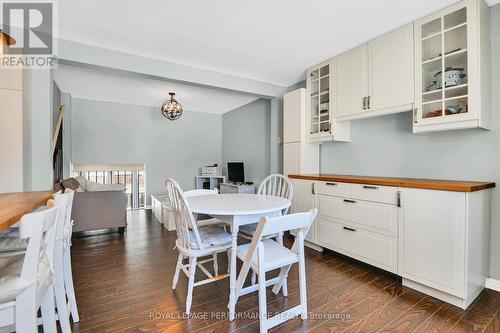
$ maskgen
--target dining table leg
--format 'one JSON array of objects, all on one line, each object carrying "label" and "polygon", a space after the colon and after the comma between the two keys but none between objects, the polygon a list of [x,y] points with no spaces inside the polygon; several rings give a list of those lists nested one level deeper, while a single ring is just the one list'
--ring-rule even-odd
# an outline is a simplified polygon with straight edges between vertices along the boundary
[{"label": "dining table leg", "polygon": [[236,254],[237,250],[237,238],[239,227],[233,223],[231,225],[231,231],[232,243],[231,250],[230,273],[230,289],[229,306],[228,304],[229,310],[229,320],[232,321],[235,319],[236,293],[236,287],[237,271],[236,273],[237,267],[237,258]]}]

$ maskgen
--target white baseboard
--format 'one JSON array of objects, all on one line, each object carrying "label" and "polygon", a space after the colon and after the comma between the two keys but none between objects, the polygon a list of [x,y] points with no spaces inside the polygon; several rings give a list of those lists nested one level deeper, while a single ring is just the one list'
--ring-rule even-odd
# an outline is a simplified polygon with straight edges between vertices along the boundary
[{"label": "white baseboard", "polygon": [[485,287],[489,289],[494,290],[500,292],[500,280],[495,279],[491,278],[487,278],[489,279],[486,279]]}]

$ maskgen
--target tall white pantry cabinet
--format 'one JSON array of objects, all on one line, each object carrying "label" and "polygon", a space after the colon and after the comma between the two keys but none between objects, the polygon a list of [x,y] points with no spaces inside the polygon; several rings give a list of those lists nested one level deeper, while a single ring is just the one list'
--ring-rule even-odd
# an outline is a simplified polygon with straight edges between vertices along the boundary
[{"label": "tall white pantry cabinet", "polygon": [[284,95],[284,121],[283,138],[284,146],[283,150],[284,154],[283,167],[283,171],[284,175],[297,174],[310,174],[319,172],[319,144],[311,144],[306,142],[306,89],[301,88],[290,92]]}]

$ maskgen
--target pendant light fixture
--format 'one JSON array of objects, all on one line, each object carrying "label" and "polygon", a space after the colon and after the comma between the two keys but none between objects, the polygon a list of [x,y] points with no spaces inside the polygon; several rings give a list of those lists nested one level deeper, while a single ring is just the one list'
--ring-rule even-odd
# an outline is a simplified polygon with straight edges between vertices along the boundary
[{"label": "pendant light fixture", "polygon": [[178,103],[176,99],[174,99],[175,93],[170,91],[169,95],[172,96],[169,98],[171,99],[164,102],[161,107],[162,114],[168,119],[172,121],[180,118],[182,114],[182,104]]}]

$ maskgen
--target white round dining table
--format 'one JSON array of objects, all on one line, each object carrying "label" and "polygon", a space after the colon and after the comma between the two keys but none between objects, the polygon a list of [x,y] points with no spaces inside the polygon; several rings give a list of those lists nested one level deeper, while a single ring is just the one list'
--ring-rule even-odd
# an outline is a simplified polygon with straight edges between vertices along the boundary
[{"label": "white round dining table", "polygon": [[291,201],[285,198],[274,196],[255,194],[221,194],[217,195],[211,195],[190,197],[187,200],[193,213],[204,214],[209,215],[222,221],[228,224],[230,228],[232,239],[230,267],[230,286],[229,309],[229,319],[233,321],[235,317],[236,295],[236,265],[237,237],[240,226],[255,223],[259,221],[260,217],[266,216],[271,218],[281,216],[284,210],[288,209],[291,205]]}]

